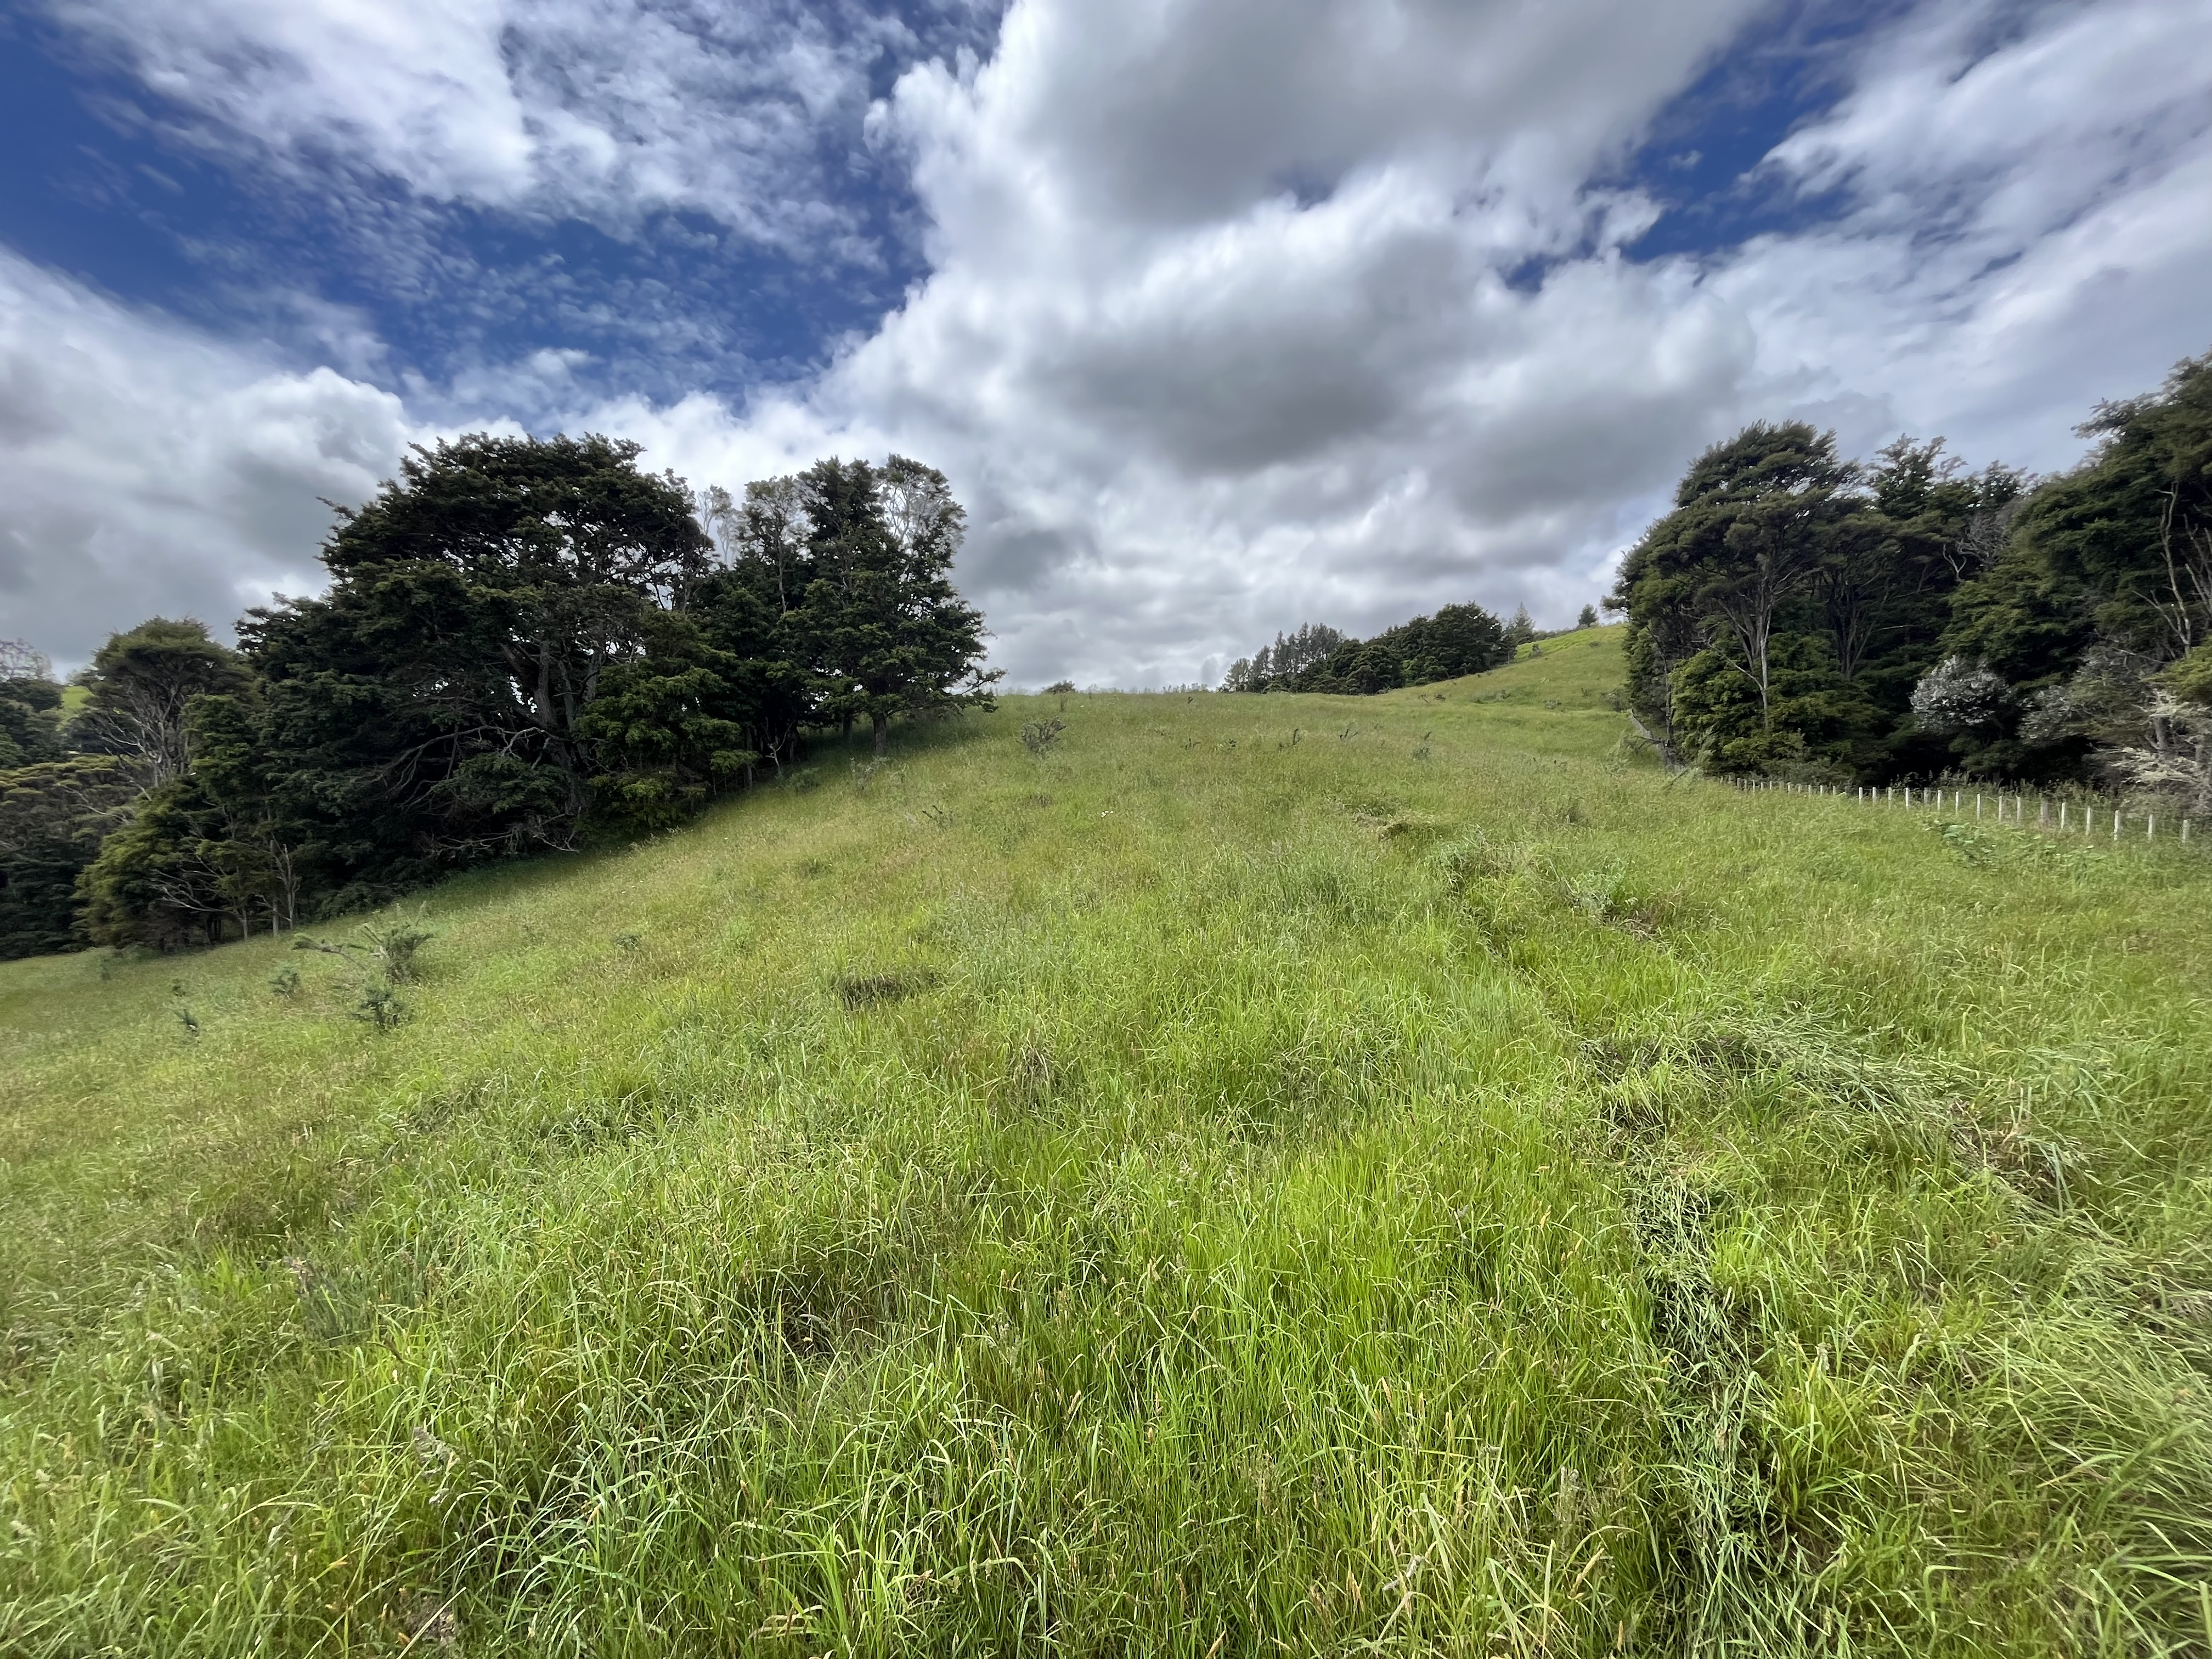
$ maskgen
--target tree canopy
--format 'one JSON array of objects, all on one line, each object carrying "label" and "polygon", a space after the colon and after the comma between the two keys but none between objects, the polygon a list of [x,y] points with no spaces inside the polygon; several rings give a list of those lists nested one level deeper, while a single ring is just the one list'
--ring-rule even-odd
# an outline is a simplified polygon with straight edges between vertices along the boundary
[{"label": "tree canopy", "polygon": [[1322,624],[1305,624],[1293,635],[1279,634],[1273,644],[1232,665],[1221,689],[1232,691],[1285,690],[1370,695],[1399,687],[1429,684],[1486,670],[1510,659],[1507,631],[1496,617],[1476,605],[1445,605],[1431,616],[1419,617],[1364,641]]},{"label": "tree canopy", "polygon": [[155,619],[109,640],[84,676],[86,708],[64,727],[59,688],[40,677],[0,684],[0,896],[23,914],[0,951],[52,949],[70,927],[93,942],[173,947],[276,927],[380,899],[470,863],[665,828],[795,752],[804,733],[868,721],[881,754],[892,725],[990,703],[982,620],[951,583],[965,518],[942,474],[914,460],[823,460],[800,475],[695,496],[680,478],[641,470],[637,444],[598,436],[538,439],[473,434],[414,451],[368,503],[339,513],[321,553],[328,589],[248,612],[232,653],[197,623]]},{"label": "tree canopy", "polygon": [[2212,358],[2184,361],[2156,393],[2100,407],[2081,430],[2098,444],[2074,471],[2040,481],[1996,463],[1969,473],[1936,441],[1897,440],[1867,463],[1839,458],[1832,437],[1799,422],[1756,424],[1698,459],[1683,478],[1674,509],[1651,526],[1626,556],[1611,606],[1627,611],[1631,702],[1686,757],[1720,771],[1764,771],[1872,782],[1945,774],[2180,790],[2196,705],[2173,688],[2195,683],[2182,666],[2212,633]]}]

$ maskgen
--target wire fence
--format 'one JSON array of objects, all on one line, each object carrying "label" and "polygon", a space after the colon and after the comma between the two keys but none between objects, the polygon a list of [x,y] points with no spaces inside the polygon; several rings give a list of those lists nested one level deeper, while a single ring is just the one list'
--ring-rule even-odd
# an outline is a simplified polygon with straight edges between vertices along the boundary
[{"label": "wire fence", "polygon": [[1767,780],[1735,779],[1733,785],[1742,793],[1781,793],[1854,800],[1857,803],[1935,812],[1948,811],[1962,820],[2036,829],[2053,834],[2105,838],[2116,844],[2133,841],[2202,845],[2205,839],[2201,820],[2184,812],[2129,811],[2124,805],[2075,798],[2014,792],[1978,792],[1944,786],[1842,787]]}]

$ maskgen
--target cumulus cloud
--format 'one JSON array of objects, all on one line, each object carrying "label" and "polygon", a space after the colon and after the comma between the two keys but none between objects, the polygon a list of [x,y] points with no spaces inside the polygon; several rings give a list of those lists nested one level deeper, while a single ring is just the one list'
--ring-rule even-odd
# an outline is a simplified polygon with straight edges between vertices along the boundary
[{"label": "cumulus cloud", "polygon": [[319,498],[361,500],[392,469],[411,429],[398,398],[322,367],[300,373],[182,329],[171,319],[133,312],[9,255],[0,255],[0,634],[31,638],[65,666],[83,662],[107,633],[153,615],[194,616],[224,631],[244,608],[276,591],[313,592],[321,583],[313,553],[331,520]]},{"label": "cumulus cloud", "polygon": [[[1216,676],[1228,658],[1306,618],[1363,631],[1466,597],[1559,621],[1604,588],[1609,564],[1700,447],[1754,416],[1809,415],[1862,450],[1906,428],[2039,468],[2063,464],[2090,403],[2152,386],[2173,357],[2206,347],[2202,276],[2212,251],[2212,123],[2200,66],[2212,52],[2212,0],[2104,0],[2094,5],[1932,0],[1860,42],[1838,102],[1784,138],[1746,185],[1799,204],[1793,228],[1700,255],[1639,260],[1634,240],[1659,208],[1614,180],[1655,121],[1764,9],[1756,0],[1467,5],[1463,0],[1016,0],[988,57],[949,52],[917,62],[865,116],[868,155],[903,167],[926,218],[927,277],[818,375],[732,406],[703,393],[659,403],[572,392],[561,354],[526,352],[434,389],[441,423],[529,408],[647,441],[652,463],[732,484],[836,453],[909,453],[946,467],[973,515],[962,582],[988,611],[1012,678],[1158,682]],[[809,81],[787,68],[725,161],[670,117],[704,76],[768,73],[775,54],[755,40],[738,72],[692,63],[722,48],[696,27],[680,52],[600,38],[673,9],[565,0],[507,19],[493,55],[438,59],[356,42],[416,15],[398,6],[366,22],[336,0],[313,0],[283,53],[192,71],[240,101],[222,119],[271,146],[349,143],[428,188],[508,202],[622,196],[720,202],[775,235],[804,190],[766,208],[754,161],[799,153],[828,111],[858,132],[859,61],[839,36]],[[392,102],[319,91],[338,39],[382,76],[415,76]],[[389,453],[407,415],[336,375],[285,381],[380,421]],[[483,40],[501,11],[482,1],[417,23]],[[258,11],[190,5],[195,41]],[[576,68],[554,87],[556,39]],[[137,0],[79,0],[118,17]],[[241,359],[225,384],[263,386]]]},{"label": "cumulus cloud", "polygon": [[[1292,7],[1165,0],[1114,14],[1061,3],[1015,6],[994,60],[965,76],[939,64],[910,72],[878,117],[878,131],[908,147],[931,223],[931,276],[878,331],[798,397],[761,399],[728,440],[734,462],[772,434],[793,457],[819,447],[906,448],[940,460],[969,493],[976,526],[965,578],[986,602],[1013,675],[1180,679],[1217,671],[1235,641],[1310,614],[1364,629],[1470,592],[1565,605],[1595,597],[1625,494],[1658,487],[1686,429],[1702,432],[1749,362],[1751,340],[1678,272],[1632,264],[1619,245],[1649,221],[1644,204],[1584,185],[1749,14],[1740,3],[1650,9],[1309,3]],[[716,471],[711,424],[693,415],[660,428],[685,465]],[[1566,259],[1540,287],[1515,283],[1530,260]]]},{"label": "cumulus cloud", "polygon": [[989,607],[1013,676],[1183,679],[1304,617],[1365,629],[1468,595],[1559,618],[1601,590],[1609,562],[1699,447],[1753,416],[1809,415],[1864,449],[1903,429],[1946,431],[1966,451],[2050,468],[2075,453],[2069,429],[2094,398],[2148,386],[2197,340],[2209,240],[2203,63],[2212,26],[2204,0],[2016,9],[1932,4],[1864,46],[1844,99],[1769,157],[1765,183],[1830,204],[1807,228],[1706,257],[1638,263],[1624,252],[1652,207],[1592,183],[1747,18],[1744,8],[1425,8],[1316,0],[1294,10],[1220,0],[1163,0],[1113,15],[1069,3],[1017,5],[995,59],[972,74],[917,68],[876,120],[908,145],[933,226],[931,276],[880,329],[798,395],[763,401],[720,437],[710,410],[623,413],[696,466],[823,447],[908,448],[943,459],[979,508],[967,579]]}]

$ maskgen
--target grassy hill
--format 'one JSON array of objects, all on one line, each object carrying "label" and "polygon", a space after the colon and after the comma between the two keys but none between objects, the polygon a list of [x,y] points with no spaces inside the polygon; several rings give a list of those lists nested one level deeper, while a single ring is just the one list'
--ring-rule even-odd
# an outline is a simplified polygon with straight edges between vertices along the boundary
[{"label": "grassy hill", "polygon": [[[1595,630],[1482,678],[1372,699],[1074,695],[905,734],[886,765],[830,746],[798,774],[651,845],[470,877],[431,893],[404,1024],[363,1020],[358,959],[269,940],[131,963],[89,954],[0,965],[0,1650],[11,1654],[1629,1653],[2203,1654],[2212,1642],[2212,974],[2204,849],[2084,845],[1909,811],[1670,780],[1621,744],[1617,631]],[[1065,734],[1032,756],[1020,728],[1053,717]]]}]

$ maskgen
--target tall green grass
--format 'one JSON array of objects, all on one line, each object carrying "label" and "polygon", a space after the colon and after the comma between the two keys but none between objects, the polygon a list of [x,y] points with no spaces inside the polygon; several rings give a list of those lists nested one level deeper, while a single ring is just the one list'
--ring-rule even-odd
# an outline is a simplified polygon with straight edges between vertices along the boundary
[{"label": "tall green grass", "polygon": [[[275,940],[121,964],[88,955],[1,966],[0,1650],[11,1654],[2204,1654],[2212,1650],[2212,1037],[2205,919],[2212,864],[2177,849],[2059,846],[2027,830],[1933,834],[1929,817],[1667,778],[1620,744],[1616,634],[1594,631],[1485,678],[1376,699],[1077,695],[908,733],[888,765],[830,747],[800,773],[652,845],[457,880],[427,897],[422,971],[396,1030],[358,1018],[362,969]],[[1017,733],[1047,715],[1068,729],[1041,757]]]}]

